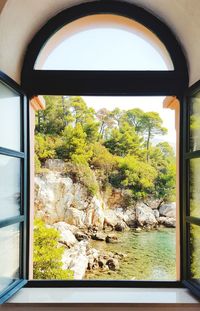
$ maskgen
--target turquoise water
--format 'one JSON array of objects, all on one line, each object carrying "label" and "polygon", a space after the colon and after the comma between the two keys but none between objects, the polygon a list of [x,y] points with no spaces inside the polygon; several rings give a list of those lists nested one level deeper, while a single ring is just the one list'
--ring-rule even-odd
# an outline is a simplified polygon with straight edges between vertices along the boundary
[{"label": "turquoise water", "polygon": [[97,241],[91,241],[90,246],[102,251],[121,252],[128,256],[120,261],[120,269],[117,271],[100,271],[100,270],[88,272],[85,278],[88,279],[133,280],[169,280],[171,281],[176,280],[176,229],[163,228],[161,229],[147,232],[143,231],[136,233],[131,231],[120,233],[115,233],[118,237],[120,243],[113,244]]}]

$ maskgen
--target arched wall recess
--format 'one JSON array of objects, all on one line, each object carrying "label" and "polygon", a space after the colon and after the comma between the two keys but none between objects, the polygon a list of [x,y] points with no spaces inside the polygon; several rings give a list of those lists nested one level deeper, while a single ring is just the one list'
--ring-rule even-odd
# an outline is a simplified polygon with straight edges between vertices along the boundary
[{"label": "arched wall recess", "polygon": [[[61,94],[114,95],[182,95],[188,84],[188,76],[187,63],[179,43],[169,28],[150,13],[141,8],[129,3],[118,1],[93,1],[95,2],[84,3],[66,10],[53,17],[35,36],[28,47],[24,62],[22,73],[22,85],[30,95],[37,94]],[[163,44],[171,59],[174,70],[141,70],[90,70],[40,70],[34,69],[38,56],[42,50],[54,34],[70,23],[87,16],[101,15],[104,14],[110,14],[114,16],[121,16],[140,24],[154,34]]]}]

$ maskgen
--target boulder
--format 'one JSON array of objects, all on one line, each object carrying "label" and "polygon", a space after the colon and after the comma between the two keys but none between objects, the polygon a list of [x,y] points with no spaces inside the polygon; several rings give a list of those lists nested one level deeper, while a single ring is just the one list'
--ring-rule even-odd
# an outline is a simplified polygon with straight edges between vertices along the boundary
[{"label": "boulder", "polygon": [[159,209],[160,216],[163,216],[172,218],[176,218],[176,204],[174,201],[173,203],[165,204],[161,205],[161,207]]},{"label": "boulder", "polygon": [[154,215],[153,210],[149,207],[142,203],[136,206],[136,216],[137,222],[141,227],[145,226],[149,226],[149,225],[153,227],[157,224],[157,221]]},{"label": "boulder", "polygon": [[79,231],[75,233],[75,236],[78,241],[87,240],[88,240],[88,236],[84,233],[80,231]]},{"label": "boulder", "polygon": [[106,236],[106,240],[105,238],[106,243],[117,243],[118,242],[118,238],[116,236],[112,235],[110,235]]},{"label": "boulder", "polygon": [[76,280],[80,280],[84,278],[88,265],[88,257],[87,255],[88,241],[81,241],[68,250],[65,250],[62,259],[63,265],[63,269],[69,269],[73,271],[74,273],[74,279]]},{"label": "boulder", "polygon": [[127,230],[127,225],[122,221],[118,223],[117,223],[114,228],[116,231],[123,232],[126,228]]},{"label": "boulder", "polygon": [[155,210],[154,208],[153,213],[156,219],[159,218],[160,215],[158,210],[156,208]]},{"label": "boulder", "polygon": [[159,217],[158,220],[159,224],[166,226],[164,227],[175,228],[176,226],[176,220],[175,218],[165,217]]},{"label": "boulder", "polygon": [[65,212],[65,216],[64,218],[65,220],[68,224],[73,225],[80,228],[84,228],[85,226],[84,221],[85,223],[85,215],[84,211],[79,210],[75,208],[68,208]]},{"label": "boulder", "polygon": [[119,261],[115,258],[111,258],[106,262],[106,266],[107,265],[109,269],[114,271],[119,269]]},{"label": "boulder", "polygon": [[118,224],[118,223],[121,219],[120,218],[117,214],[115,210],[109,209],[108,209],[104,211],[105,218],[104,223],[108,226],[109,226],[113,227]]},{"label": "boulder", "polygon": [[60,235],[60,237],[59,242],[66,245],[66,246],[71,247],[77,243],[77,240],[73,233],[70,231],[68,226],[66,226],[67,224],[63,222],[61,222],[54,224],[52,227],[59,231]]},{"label": "boulder", "polygon": [[92,234],[91,237],[92,240],[103,241],[105,241],[105,235],[101,233],[96,232],[98,233],[94,234]]}]

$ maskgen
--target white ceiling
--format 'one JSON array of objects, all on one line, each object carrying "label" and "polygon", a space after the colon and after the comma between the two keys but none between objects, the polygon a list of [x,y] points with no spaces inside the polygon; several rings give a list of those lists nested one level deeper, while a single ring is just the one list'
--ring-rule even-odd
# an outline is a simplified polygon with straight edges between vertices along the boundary
[{"label": "white ceiling", "polygon": [[[5,6],[2,5],[6,0],[0,0],[0,8],[3,7],[0,16],[0,70],[5,72],[20,83],[20,73],[24,55],[28,44],[33,36],[41,27],[45,23],[53,16],[67,7],[80,3],[89,1],[81,0],[7,0]],[[151,12],[167,24],[173,31],[182,45],[189,63],[190,85],[200,79],[200,0],[129,0],[129,2],[135,3]]]}]

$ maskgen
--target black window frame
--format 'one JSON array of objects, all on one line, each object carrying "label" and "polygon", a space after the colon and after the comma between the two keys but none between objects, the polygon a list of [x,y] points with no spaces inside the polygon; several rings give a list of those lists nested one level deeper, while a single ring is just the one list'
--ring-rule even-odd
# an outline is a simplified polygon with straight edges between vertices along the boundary
[{"label": "black window frame", "polygon": [[[184,95],[185,91],[188,87],[188,68],[186,59],[181,46],[176,37],[168,27],[160,20],[142,8],[128,2],[108,0],[109,1],[94,1],[77,5],[61,12],[47,22],[34,37],[30,43],[26,52],[21,76],[22,86],[30,98],[36,95],[74,95],[141,96],[176,96],[180,102],[180,150],[184,149],[182,145],[184,134],[183,122],[185,122],[184,117]],[[175,69],[171,71],[99,71],[35,70],[34,66],[40,51],[53,34],[68,23],[85,16],[93,15],[94,14],[112,14],[127,17],[140,23],[146,27],[156,35],[165,46],[172,60]],[[27,285],[29,287],[128,287],[181,287],[184,276],[184,270],[182,265],[181,272],[181,280],[173,282],[147,281],[131,281],[91,280],[72,281],[46,280],[30,280]],[[180,177],[180,207],[184,204],[185,200],[182,194],[184,190],[183,175],[181,172]],[[180,226],[181,238],[181,257],[185,254],[183,245],[184,229],[183,221]],[[180,173],[184,165],[182,152],[180,152]],[[181,210],[181,220],[185,219],[184,213],[184,209]]]},{"label": "black window frame", "polygon": [[26,284],[28,280],[28,264],[27,260],[28,256],[28,214],[28,153],[28,132],[27,134],[28,126],[28,101],[26,95],[18,84],[4,73],[0,71],[0,82],[13,92],[20,97],[20,151],[15,150],[2,147],[0,147],[0,155],[8,156],[12,158],[19,159],[21,163],[20,168],[21,182],[20,180],[21,196],[20,215],[18,216],[5,218],[5,219],[0,221],[0,229],[14,224],[19,224],[20,241],[19,250],[19,270],[20,278],[12,283],[4,290],[0,294],[0,304],[7,300],[16,292]]},{"label": "black window frame", "polygon": [[183,284],[190,289],[191,289],[194,294],[200,298],[200,283],[198,283],[192,278],[190,266],[191,266],[191,254],[190,231],[190,225],[200,226],[200,216],[198,217],[190,216],[190,167],[189,163],[191,159],[200,159],[200,150],[196,150],[194,151],[190,150],[190,117],[192,113],[191,108],[191,98],[200,92],[200,80],[193,85],[188,89],[185,95],[184,116],[184,136],[185,138],[183,146],[183,161],[184,195],[183,199],[184,201],[183,208],[184,206],[183,219],[183,237],[184,241],[183,248],[183,256],[184,260],[183,269]]}]

